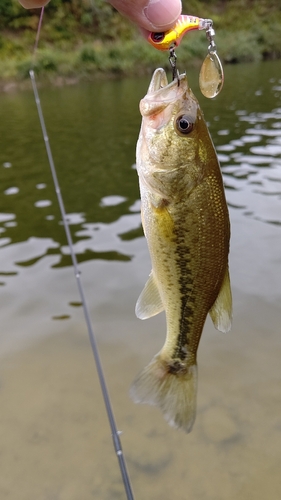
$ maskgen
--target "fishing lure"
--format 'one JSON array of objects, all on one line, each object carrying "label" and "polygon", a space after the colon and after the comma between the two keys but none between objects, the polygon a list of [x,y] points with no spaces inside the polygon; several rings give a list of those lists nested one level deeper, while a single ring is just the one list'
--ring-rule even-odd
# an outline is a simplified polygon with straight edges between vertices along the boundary
[{"label": "fishing lure", "polygon": [[171,46],[178,46],[180,43],[183,37],[188,31],[195,30],[202,30],[207,28],[212,22],[212,21],[208,19],[204,19],[197,17],[185,15],[181,15],[173,28],[165,32],[150,32],[148,35],[148,42],[155,48],[162,51],[169,50]]},{"label": "fishing lure", "polygon": [[219,94],[222,88],[224,80],[224,75],[222,65],[218,55],[214,40],[215,32],[213,28],[213,21],[210,19],[205,19],[194,16],[185,15],[181,15],[172,29],[162,32],[150,32],[147,37],[148,42],[156,49],[162,51],[170,50],[170,55],[169,60],[172,68],[173,78],[177,77],[175,47],[179,46],[184,35],[188,32],[194,30],[205,30],[207,39],[209,43],[208,49],[208,53],[203,63],[200,71],[199,80],[200,90],[205,97],[212,98]]}]

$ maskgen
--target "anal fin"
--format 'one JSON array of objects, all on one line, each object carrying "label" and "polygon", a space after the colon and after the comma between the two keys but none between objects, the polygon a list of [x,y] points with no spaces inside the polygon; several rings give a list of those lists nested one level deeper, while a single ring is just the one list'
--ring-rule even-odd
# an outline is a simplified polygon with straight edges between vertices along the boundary
[{"label": "anal fin", "polygon": [[230,282],[229,271],[227,267],[222,285],[216,300],[213,305],[209,312],[215,328],[222,332],[226,333],[231,329],[232,317],[232,296]]},{"label": "anal fin", "polygon": [[153,271],[152,271],[146,284],[137,301],[135,311],[137,317],[143,320],[149,318],[158,314],[164,310],[163,304],[160,295],[154,276]]}]

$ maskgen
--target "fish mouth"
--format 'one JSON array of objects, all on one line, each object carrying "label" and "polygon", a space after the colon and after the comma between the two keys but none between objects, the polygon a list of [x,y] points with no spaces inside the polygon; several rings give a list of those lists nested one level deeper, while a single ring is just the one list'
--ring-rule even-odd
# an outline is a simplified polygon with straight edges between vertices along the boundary
[{"label": "fish mouth", "polygon": [[187,93],[188,85],[186,74],[181,74],[170,83],[168,81],[165,69],[159,68],[154,71],[146,96],[140,101],[140,110],[143,117],[149,116],[162,111],[170,105],[180,100],[185,93]]},{"label": "fish mouth", "polygon": [[182,82],[187,81],[186,78],[186,74],[184,73],[175,78],[169,85],[167,76],[165,70],[162,68],[158,68],[154,71],[148,90],[147,95],[152,94],[159,91],[160,90],[171,90],[175,87],[182,87]]}]

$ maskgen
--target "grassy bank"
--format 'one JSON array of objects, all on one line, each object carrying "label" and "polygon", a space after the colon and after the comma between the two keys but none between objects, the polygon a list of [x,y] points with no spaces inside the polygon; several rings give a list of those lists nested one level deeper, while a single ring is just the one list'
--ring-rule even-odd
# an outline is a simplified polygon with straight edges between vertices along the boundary
[{"label": "grassy bank", "polygon": [[[119,15],[111,6],[102,0],[52,0],[46,9],[35,66],[35,70],[42,81],[62,83],[111,75],[132,75],[150,72],[158,65],[168,65],[167,56],[157,51],[147,44],[139,35],[136,28]],[[226,63],[252,62],[271,58],[281,58],[281,11],[280,0],[211,0],[207,1],[191,0],[183,3],[183,12],[213,19],[216,32],[216,41],[221,59]],[[7,89],[15,82],[20,85],[26,81],[32,61],[32,53],[38,22],[39,10],[25,11],[16,0],[1,0],[0,11],[0,88]],[[207,43],[204,33],[194,32],[187,35],[178,50],[178,55],[187,65],[199,65],[206,55]]]}]

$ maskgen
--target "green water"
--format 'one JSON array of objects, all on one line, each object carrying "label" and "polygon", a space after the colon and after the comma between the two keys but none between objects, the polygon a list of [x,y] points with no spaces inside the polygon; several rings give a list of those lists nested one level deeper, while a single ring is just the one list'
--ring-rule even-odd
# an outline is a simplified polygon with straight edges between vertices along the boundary
[{"label": "green water", "polygon": [[[226,78],[223,92],[213,102],[199,96],[197,71],[189,75],[190,83],[201,104],[221,161],[232,226],[230,266],[234,300],[234,326],[229,336],[216,333],[208,319],[199,348],[199,378],[197,419],[192,433],[187,436],[169,428],[156,408],[133,405],[127,392],[133,378],[164,344],[165,321],[163,314],[143,323],[134,317],[134,305],[150,271],[149,256],[141,228],[138,182],[135,167],[135,147],[140,125],[138,104],[148,88],[148,78],[94,83],[64,88],[41,88],[40,95],[51,145],[90,310],[118,425],[123,432],[122,442],[137,499],[154,500],[253,500],[279,500],[281,496],[280,462],[281,458],[280,343],[281,256],[281,62],[272,62],[255,65],[225,67]],[[98,383],[86,329],[38,120],[32,90],[0,95],[0,326],[0,467],[0,497],[4,500],[60,500],[125,499]]]}]

